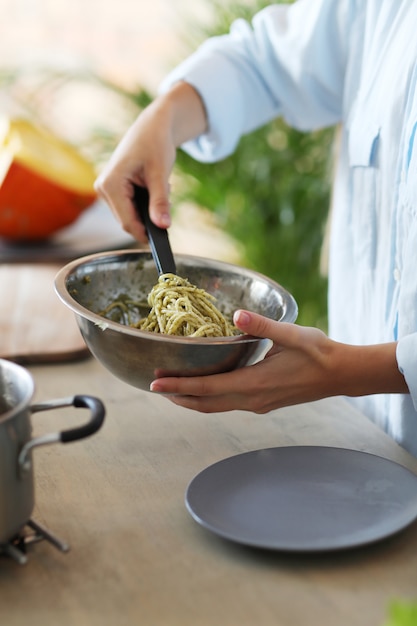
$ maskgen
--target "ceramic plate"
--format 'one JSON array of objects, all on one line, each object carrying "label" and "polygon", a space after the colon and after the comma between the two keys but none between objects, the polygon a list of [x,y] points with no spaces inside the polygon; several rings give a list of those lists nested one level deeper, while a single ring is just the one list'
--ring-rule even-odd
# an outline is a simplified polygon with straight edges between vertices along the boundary
[{"label": "ceramic plate", "polygon": [[383,539],[403,529],[417,519],[417,476],[399,464],[371,454],[347,449],[324,447],[298,446],[273,448],[249,452],[225,459],[210,466],[197,475],[189,484],[185,497],[186,507],[196,521],[210,531],[224,538],[253,547],[287,551],[314,552],[353,548]]}]

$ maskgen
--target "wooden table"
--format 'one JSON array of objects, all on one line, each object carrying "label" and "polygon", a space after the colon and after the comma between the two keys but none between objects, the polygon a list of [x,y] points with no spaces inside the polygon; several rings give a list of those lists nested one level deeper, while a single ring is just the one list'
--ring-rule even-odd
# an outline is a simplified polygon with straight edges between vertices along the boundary
[{"label": "wooden table", "polygon": [[[0,560],[0,624],[6,626],[230,626],[246,625],[257,626],[383,626],[389,602],[396,598],[408,599],[417,597],[417,523],[389,540],[357,550],[323,555],[295,555],[253,550],[220,539],[196,525],[184,507],[184,490],[195,474],[215,461],[238,453],[259,448],[300,444],[341,446],[373,452],[399,462],[417,472],[417,461],[340,398],[278,410],[262,417],[242,412],[204,415],[181,409],[159,396],[137,390],[117,380],[92,358],[74,364],[31,367],[37,388],[36,400],[86,393],[101,397],[108,412],[102,429],[95,437],[65,446],[57,445],[35,450],[36,502],[35,519],[71,544],[71,551],[64,555],[45,541],[30,547],[28,564],[21,566],[4,556]],[[33,415],[34,434],[58,430],[83,420],[79,411],[65,410]]]}]

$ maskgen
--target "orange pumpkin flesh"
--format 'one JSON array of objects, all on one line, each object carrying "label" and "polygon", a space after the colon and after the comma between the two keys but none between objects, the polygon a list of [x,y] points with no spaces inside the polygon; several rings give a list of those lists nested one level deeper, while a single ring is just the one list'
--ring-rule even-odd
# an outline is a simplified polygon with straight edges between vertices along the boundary
[{"label": "orange pumpkin flesh", "polygon": [[25,120],[5,120],[0,129],[0,237],[16,241],[35,241],[49,238],[52,234],[74,222],[86,208],[92,204],[96,197],[93,186],[95,178],[95,171],[92,165],[81,156],[74,147],[59,139],[49,132]]}]

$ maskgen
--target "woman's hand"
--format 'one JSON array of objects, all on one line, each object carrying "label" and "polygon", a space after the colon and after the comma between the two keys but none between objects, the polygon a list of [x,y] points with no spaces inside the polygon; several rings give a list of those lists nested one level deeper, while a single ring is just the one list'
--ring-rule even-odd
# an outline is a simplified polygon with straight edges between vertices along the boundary
[{"label": "woman's hand", "polygon": [[223,374],[198,377],[176,377],[156,379],[151,385],[151,391],[167,394],[172,402],[181,406],[207,413],[240,409],[262,414],[280,407],[302,403],[336,395],[362,395],[370,393],[409,392],[405,381],[398,369],[395,354],[395,343],[372,346],[351,346],[331,341],[321,330],[274,321],[248,311],[237,311],[233,321],[242,331],[252,335],[269,338],[273,341],[273,345],[264,360],[254,365]]},{"label": "woman's hand", "polygon": [[123,138],[97,180],[95,186],[97,192],[108,204],[121,223],[124,229],[140,241],[146,241],[145,229],[137,215],[132,202],[133,194],[133,184],[146,187],[150,197],[149,213],[152,220],[158,227],[167,228],[170,224],[169,179],[176,156],[176,149],[185,141],[197,136],[205,131],[207,125],[203,103],[195,90],[186,83],[182,82],[177,84],[167,93],[160,96],[142,112]]}]

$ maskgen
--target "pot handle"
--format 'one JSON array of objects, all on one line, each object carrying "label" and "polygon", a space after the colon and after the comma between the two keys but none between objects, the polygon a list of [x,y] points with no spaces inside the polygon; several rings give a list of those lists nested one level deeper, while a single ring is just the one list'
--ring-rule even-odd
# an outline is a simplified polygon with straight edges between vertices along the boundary
[{"label": "pot handle", "polygon": [[72,397],[52,400],[37,404],[32,405],[30,408],[31,413],[73,406],[76,408],[88,408],[91,412],[90,420],[83,425],[64,431],[42,435],[27,442],[22,448],[19,455],[18,460],[19,467],[23,470],[30,469],[31,463],[30,452],[36,447],[60,442],[65,443],[88,437],[98,431],[103,423],[105,415],[105,408],[102,402],[97,398],[86,395],[76,395]]}]

